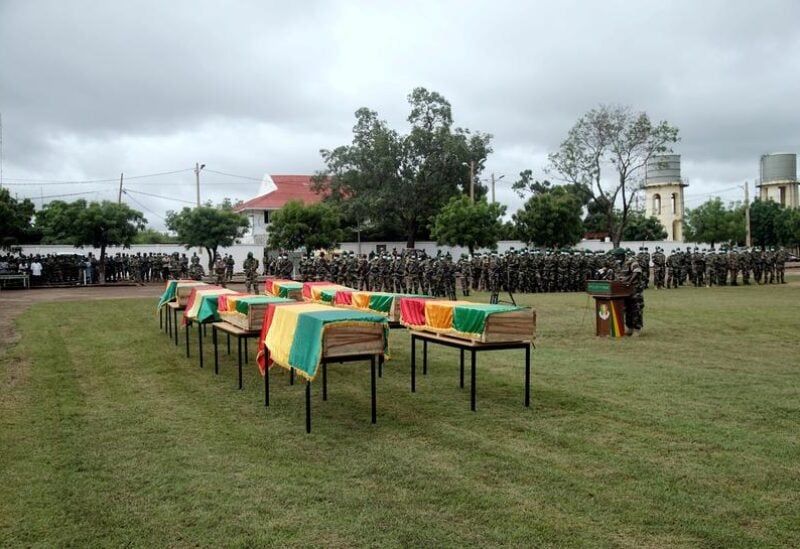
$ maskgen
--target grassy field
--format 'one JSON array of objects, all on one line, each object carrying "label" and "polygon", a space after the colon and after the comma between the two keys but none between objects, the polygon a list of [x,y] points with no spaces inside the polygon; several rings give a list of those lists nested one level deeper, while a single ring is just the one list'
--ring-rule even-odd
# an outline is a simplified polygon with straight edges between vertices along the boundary
[{"label": "grassy field", "polygon": [[521,351],[479,354],[477,414],[469,411],[469,389],[458,389],[458,351],[432,346],[429,376],[417,376],[417,394],[409,393],[409,335],[398,330],[391,333],[391,358],[378,385],[378,425],[369,424],[369,366],[359,362],[329,367],[329,401],[321,402],[321,383],[314,387],[314,433],[304,433],[304,386],[289,386],[287,374],[273,374],[272,407],[263,407],[261,379],[251,362],[245,372],[245,391],[236,390],[235,356],[222,354],[222,372],[215,378],[209,359],[203,371],[159,330],[153,299],[36,304],[16,323],[21,336],[0,364],[0,546],[425,546],[429,547],[556,546],[715,547],[800,545],[800,281],[796,277],[786,286],[647,291],[644,335],[638,339],[610,340],[593,337],[593,304],[586,294],[516,296],[538,309],[539,337],[533,356],[532,406],[523,408]]}]

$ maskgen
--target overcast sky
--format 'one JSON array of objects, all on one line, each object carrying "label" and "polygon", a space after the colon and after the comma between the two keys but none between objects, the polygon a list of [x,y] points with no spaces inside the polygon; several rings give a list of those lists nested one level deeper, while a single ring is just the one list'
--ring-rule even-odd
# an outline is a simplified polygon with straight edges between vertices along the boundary
[{"label": "overcast sky", "polygon": [[[548,152],[553,152],[582,113],[602,103],[628,105],[679,127],[683,176],[689,180],[686,204],[690,209],[717,194],[727,201],[741,198],[740,184],[757,178],[759,157],[766,152],[800,152],[800,1],[670,1],[446,2],[426,1],[378,2],[158,1],[0,0],[0,111],[3,127],[3,186],[39,205],[52,199],[116,200],[120,172],[129,177],[167,172],[179,173],[126,180],[124,201],[144,212],[151,225],[162,230],[166,210],[180,208],[195,201],[194,162],[201,162],[201,200],[248,199],[256,195],[262,174],[312,174],[323,167],[318,150],[350,143],[355,109],[368,106],[399,130],[406,131],[407,95],[416,85],[440,92],[451,102],[456,125],[493,134],[493,150],[483,177],[505,175],[498,185],[498,197],[513,212],[520,205],[509,186],[526,167],[542,178]],[[215,174],[209,169],[252,179]]]}]

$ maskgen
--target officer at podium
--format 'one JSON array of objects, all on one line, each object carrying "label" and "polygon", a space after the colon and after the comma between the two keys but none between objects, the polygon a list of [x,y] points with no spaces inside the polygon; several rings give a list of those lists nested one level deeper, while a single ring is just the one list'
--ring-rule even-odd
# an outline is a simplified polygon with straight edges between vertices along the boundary
[{"label": "officer at podium", "polygon": [[612,253],[618,265],[616,272],[616,279],[630,285],[634,293],[624,299],[626,335],[633,336],[639,336],[643,327],[643,317],[644,301],[643,292],[644,288],[643,269],[636,259],[632,251],[616,248]]}]

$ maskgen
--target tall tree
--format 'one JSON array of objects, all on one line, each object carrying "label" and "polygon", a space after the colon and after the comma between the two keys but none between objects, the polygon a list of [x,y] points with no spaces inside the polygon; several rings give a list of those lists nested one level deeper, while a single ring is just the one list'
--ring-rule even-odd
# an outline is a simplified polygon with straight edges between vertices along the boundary
[{"label": "tall tree", "polygon": [[784,246],[797,246],[800,242],[800,210],[792,208],[784,208],[779,214],[777,220],[776,235],[778,243]]},{"label": "tall tree", "polygon": [[753,242],[758,245],[763,247],[776,245],[779,241],[779,232],[778,225],[782,209],[779,204],[771,200],[763,200],[757,199],[750,205],[750,213],[751,235]]},{"label": "tall tree", "polygon": [[29,243],[36,240],[36,233],[32,229],[32,220],[35,208],[33,202],[29,199],[19,200],[11,196],[8,189],[0,187],[0,248],[6,248],[15,244]]},{"label": "tall tree", "polygon": [[213,270],[213,264],[218,248],[230,246],[243,236],[250,224],[246,216],[232,211],[229,202],[216,207],[208,205],[194,208],[185,207],[180,212],[168,211],[166,220],[168,229],[176,232],[180,241],[187,249],[193,247],[201,247],[205,249],[209,260],[208,268]]},{"label": "tall tree", "polygon": [[496,203],[489,204],[484,197],[473,204],[468,196],[453,196],[434,219],[431,228],[431,234],[436,240],[439,245],[460,246],[467,247],[471,255],[476,248],[495,248],[498,241],[503,233],[503,224],[501,219],[505,212],[506,206]]},{"label": "tall tree", "polygon": [[108,201],[87,203],[84,199],[69,203],[57,201],[49,203],[37,216],[36,220],[43,236],[42,240],[46,243],[64,243],[79,247],[90,245],[101,250],[98,267],[100,283],[105,283],[105,265],[106,247],[113,245],[129,247],[140,230],[144,229],[146,220],[141,212],[134,210],[127,205]]},{"label": "tall tree", "polygon": [[633,212],[629,217],[628,223],[625,228],[623,234],[623,240],[628,241],[647,241],[662,240],[667,238],[668,234],[664,227],[658,219],[652,216],[647,216],[638,212]]},{"label": "tall tree", "polygon": [[543,192],[539,192],[528,199],[523,208],[518,211],[512,216],[517,226],[517,233],[520,239],[529,244],[554,248],[572,245],[580,241],[583,234],[583,226],[581,218],[581,205],[579,199],[572,193],[559,185]]},{"label": "tall tree", "polygon": [[295,200],[287,203],[272,216],[269,239],[269,247],[276,249],[294,250],[303,247],[308,255],[315,249],[327,249],[337,246],[341,241],[343,234],[340,224],[339,214],[335,207],[325,203],[318,203],[306,206],[300,201]]},{"label": "tall tree", "polygon": [[725,206],[718,197],[710,200],[695,208],[686,211],[685,234],[687,241],[704,242],[714,245],[720,243],[735,244],[743,241],[745,237],[745,228],[744,211],[742,207],[737,205]]},{"label": "tall tree", "polygon": [[[645,112],[635,113],[627,107],[601,105],[582,116],[571,129],[557,152],[549,155],[550,169],[571,184],[582,184],[589,188],[595,201],[604,205],[606,219],[614,245],[618,246],[629,217],[631,198],[637,189],[636,177],[643,171],[646,164],[654,155],[671,151],[670,146],[678,141],[678,129],[663,121],[654,125]],[[613,178],[604,179],[602,171],[608,167],[615,173]],[[618,208],[620,213],[618,218],[614,211]]]},{"label": "tall tree", "polygon": [[491,135],[454,127],[450,103],[440,94],[416,87],[408,97],[411,111],[407,119],[410,125],[410,133],[404,134],[390,128],[387,123],[379,118],[377,112],[364,108],[358,110],[351,144],[320,151],[327,168],[315,177],[315,189],[326,194],[326,200],[340,204],[343,214],[361,224],[366,222],[395,224],[403,227],[408,247],[413,247],[418,237],[425,233],[429,222],[451,197],[460,193],[469,195],[472,188],[477,199],[487,191],[478,179],[491,148]]}]

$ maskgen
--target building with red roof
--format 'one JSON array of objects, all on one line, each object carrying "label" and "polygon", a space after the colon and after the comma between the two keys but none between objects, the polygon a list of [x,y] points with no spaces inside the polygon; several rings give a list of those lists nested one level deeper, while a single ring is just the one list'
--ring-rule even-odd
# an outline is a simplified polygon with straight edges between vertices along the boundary
[{"label": "building with red roof", "polygon": [[246,214],[250,221],[250,228],[243,238],[241,243],[266,246],[271,213],[281,209],[290,200],[299,200],[308,205],[322,201],[322,195],[315,193],[312,187],[312,176],[306,175],[265,175],[258,196],[236,206],[235,211]]}]

